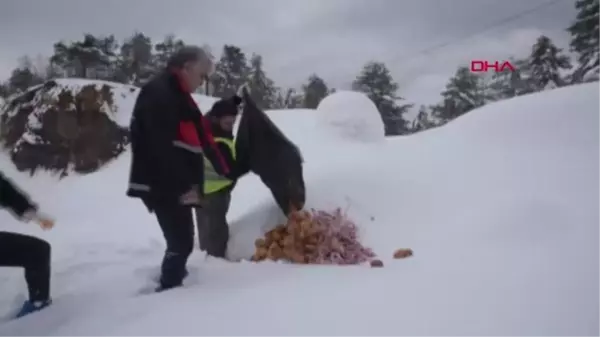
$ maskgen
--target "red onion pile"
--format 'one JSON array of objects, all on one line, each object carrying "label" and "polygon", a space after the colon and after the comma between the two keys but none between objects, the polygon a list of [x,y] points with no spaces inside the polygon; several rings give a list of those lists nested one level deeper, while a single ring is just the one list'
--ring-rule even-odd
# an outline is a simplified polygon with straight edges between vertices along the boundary
[{"label": "red onion pile", "polygon": [[267,259],[274,260],[286,260],[294,263],[340,265],[354,265],[370,261],[376,256],[371,249],[365,247],[360,243],[358,235],[358,226],[338,208],[332,212],[311,209],[311,211],[299,211],[291,214],[286,224],[278,226],[274,229],[266,233],[265,238],[256,240],[256,251],[252,260],[259,261]]}]

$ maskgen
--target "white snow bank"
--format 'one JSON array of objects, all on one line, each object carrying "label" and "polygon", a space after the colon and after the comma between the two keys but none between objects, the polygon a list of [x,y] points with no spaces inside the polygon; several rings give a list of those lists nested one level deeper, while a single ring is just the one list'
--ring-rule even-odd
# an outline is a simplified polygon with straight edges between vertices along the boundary
[{"label": "white snow bank", "polygon": [[317,110],[319,112],[320,126],[326,128],[326,131],[334,134],[342,139],[366,142],[382,141],[385,136],[384,125],[381,116],[373,102],[363,93],[352,91],[338,91],[324,98],[318,105]]},{"label": "white snow bank", "polygon": [[[304,153],[309,206],[323,208],[342,206],[360,223],[365,242],[381,255],[386,268],[301,266],[269,263],[226,263],[204,258],[197,250],[190,261],[191,274],[186,288],[141,298],[135,294],[155,273],[165,246],[155,221],[141,203],[124,197],[130,156],[126,154],[101,171],[83,179],[73,176],[57,184],[44,174],[31,178],[13,171],[12,165],[0,165],[59,220],[56,229],[47,233],[15,222],[5,213],[0,214],[0,228],[36,234],[53,243],[53,290],[55,305],[37,314],[0,326],[0,335],[146,335],[355,335],[599,335],[598,283],[598,171],[598,92],[595,84],[570,87],[495,103],[472,112],[440,128],[401,138],[388,139],[378,145],[327,139],[309,129],[320,118],[311,111],[268,112]],[[254,239],[275,223],[280,215],[267,190],[253,175],[241,179],[232,198],[230,256],[243,257],[251,252]],[[0,268],[0,311],[14,304],[16,295],[25,293],[21,271]],[[400,247],[414,248],[415,257],[393,262],[391,253]]]}]

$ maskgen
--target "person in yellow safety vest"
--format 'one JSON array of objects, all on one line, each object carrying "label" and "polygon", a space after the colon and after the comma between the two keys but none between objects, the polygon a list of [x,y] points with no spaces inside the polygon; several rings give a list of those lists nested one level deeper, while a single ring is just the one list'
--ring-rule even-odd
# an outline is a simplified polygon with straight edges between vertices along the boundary
[{"label": "person in yellow safety vest", "polygon": [[231,193],[238,179],[250,171],[244,156],[236,153],[233,129],[242,99],[237,96],[233,97],[217,101],[206,115],[216,144],[224,158],[227,165],[230,169],[230,173],[226,177],[218,174],[209,160],[204,160],[204,193],[203,206],[196,209],[197,227],[200,249],[206,251],[208,255],[225,259],[229,237],[229,228],[226,217],[230,205]]}]

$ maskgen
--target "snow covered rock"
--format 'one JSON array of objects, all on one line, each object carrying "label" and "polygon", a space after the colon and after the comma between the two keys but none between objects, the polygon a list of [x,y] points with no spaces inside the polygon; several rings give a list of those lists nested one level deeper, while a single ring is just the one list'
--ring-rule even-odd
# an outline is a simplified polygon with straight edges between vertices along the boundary
[{"label": "snow covered rock", "polygon": [[65,176],[70,170],[80,173],[86,173],[95,171],[106,162],[123,152],[128,142],[128,129],[123,125],[132,112],[126,111],[127,118],[120,118],[117,100],[136,93],[137,88],[131,87],[121,93],[109,82],[69,79],[49,81],[42,85],[31,88],[26,92],[7,101],[0,112],[1,138],[4,146],[10,151],[12,160],[18,169],[22,171],[28,170],[32,173],[39,168],[60,172]]},{"label": "snow covered rock", "polygon": [[[19,170],[33,172],[39,168],[60,172],[65,175],[70,171],[81,173],[89,173],[95,171],[105,163],[122,153],[128,144],[128,126],[139,89],[134,86],[98,80],[69,78],[52,80],[43,84],[29,88],[25,93],[10,97],[0,107],[0,141],[10,152],[12,160]],[[211,97],[194,94],[194,99],[202,111],[208,111],[217,99]]]},{"label": "snow covered rock", "polygon": [[385,136],[384,125],[379,112],[374,103],[363,93],[352,91],[338,91],[324,98],[320,103],[317,108],[319,115],[319,123],[321,127],[324,127],[326,132],[331,133],[341,138],[364,142],[374,142],[384,140]]}]

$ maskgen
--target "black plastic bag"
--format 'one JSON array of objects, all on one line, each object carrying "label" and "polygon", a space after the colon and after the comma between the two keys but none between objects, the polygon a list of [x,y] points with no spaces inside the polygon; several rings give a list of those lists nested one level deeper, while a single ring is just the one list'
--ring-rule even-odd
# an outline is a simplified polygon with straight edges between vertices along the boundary
[{"label": "black plastic bag", "polygon": [[305,188],[302,165],[303,159],[300,151],[296,145],[289,140],[264,112],[259,109],[244,89],[243,95],[244,103],[243,112],[237,132],[236,143],[236,152],[246,158],[251,171],[258,175],[264,184],[270,189],[275,200],[282,211],[287,215],[292,211],[302,209],[305,203]]}]

